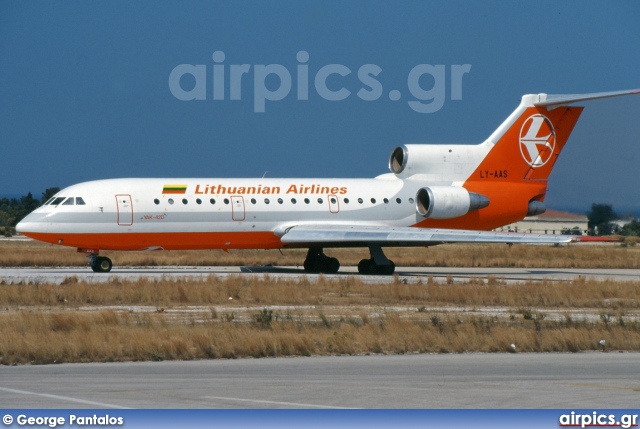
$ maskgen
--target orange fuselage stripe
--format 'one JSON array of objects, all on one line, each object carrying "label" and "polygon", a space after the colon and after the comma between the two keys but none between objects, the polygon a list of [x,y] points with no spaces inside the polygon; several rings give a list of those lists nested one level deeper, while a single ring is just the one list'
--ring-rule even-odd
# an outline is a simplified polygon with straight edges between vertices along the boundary
[{"label": "orange fuselage stripe", "polygon": [[167,250],[230,249],[274,249],[284,247],[279,238],[271,232],[169,232],[137,233],[133,232],[121,233],[24,233],[29,237],[40,241],[74,247],[105,250],[141,250],[158,247]]}]

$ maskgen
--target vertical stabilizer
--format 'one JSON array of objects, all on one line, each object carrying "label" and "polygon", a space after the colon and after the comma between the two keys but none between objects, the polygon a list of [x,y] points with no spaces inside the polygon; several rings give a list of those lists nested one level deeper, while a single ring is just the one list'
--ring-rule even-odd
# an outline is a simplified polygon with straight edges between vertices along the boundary
[{"label": "vertical stabilizer", "polygon": [[462,185],[470,192],[487,196],[490,202],[487,208],[477,211],[477,221],[486,218],[485,228],[489,229],[521,219],[526,216],[545,212],[544,201],[547,190],[547,181],[556,162],[582,112],[583,107],[571,104],[585,101],[640,93],[640,90],[623,91],[577,95],[558,95],[536,94],[524,95],[520,104],[516,109],[481,146],[486,148],[486,155]]},{"label": "vertical stabilizer", "polygon": [[489,152],[468,180],[499,181],[546,180],[549,176],[556,161],[567,141],[582,111],[582,107],[561,106],[549,110],[546,106],[536,106],[532,102],[537,96],[524,96],[518,109],[492,134],[487,143],[493,145]]}]

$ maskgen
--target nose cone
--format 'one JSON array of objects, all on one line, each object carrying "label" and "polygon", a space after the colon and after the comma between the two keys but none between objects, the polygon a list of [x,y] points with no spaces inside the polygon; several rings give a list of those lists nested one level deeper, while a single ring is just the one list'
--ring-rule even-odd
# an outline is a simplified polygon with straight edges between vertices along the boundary
[{"label": "nose cone", "polygon": [[23,234],[28,231],[28,223],[27,218],[28,220],[29,215],[28,215],[20,221],[16,226],[16,231],[21,234]]},{"label": "nose cone", "polygon": [[47,232],[45,218],[46,214],[40,213],[32,212],[20,221],[16,226],[16,231],[21,234],[29,237],[31,233]]}]

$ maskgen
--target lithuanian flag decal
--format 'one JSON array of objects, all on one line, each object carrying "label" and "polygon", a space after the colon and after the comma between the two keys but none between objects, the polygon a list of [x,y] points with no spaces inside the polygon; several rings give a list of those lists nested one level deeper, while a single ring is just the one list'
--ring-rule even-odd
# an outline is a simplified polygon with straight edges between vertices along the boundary
[{"label": "lithuanian flag decal", "polygon": [[164,185],[163,189],[162,194],[184,194],[186,193],[187,185],[185,184],[171,184],[167,185]]}]

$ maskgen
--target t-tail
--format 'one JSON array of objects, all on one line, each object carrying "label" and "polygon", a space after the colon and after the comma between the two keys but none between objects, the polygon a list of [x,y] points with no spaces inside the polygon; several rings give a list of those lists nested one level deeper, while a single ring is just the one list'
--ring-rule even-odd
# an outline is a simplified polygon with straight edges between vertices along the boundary
[{"label": "t-tail", "polygon": [[[491,229],[520,220],[526,216],[539,214],[545,211],[544,199],[547,189],[547,180],[584,108],[573,104],[585,101],[640,93],[640,89],[577,95],[560,95],[534,94],[524,95],[519,106],[494,132],[485,142],[478,145],[428,145],[414,144],[401,146],[393,151],[389,164],[391,171],[401,178],[417,180],[431,184],[422,195],[417,195],[419,213],[429,214],[428,203],[435,207],[434,200],[439,192],[449,194],[461,187],[468,191],[470,204],[464,215],[437,219],[427,215],[415,225],[423,227],[464,228],[468,225],[479,225],[483,229]],[[421,212],[420,205],[426,208]]]}]

